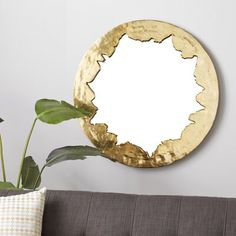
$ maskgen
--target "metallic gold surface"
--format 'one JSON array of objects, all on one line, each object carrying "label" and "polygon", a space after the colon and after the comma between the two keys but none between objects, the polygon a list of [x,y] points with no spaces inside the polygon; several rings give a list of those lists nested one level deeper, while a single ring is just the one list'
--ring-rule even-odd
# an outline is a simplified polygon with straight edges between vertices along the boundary
[{"label": "metallic gold surface", "polygon": [[196,96],[196,100],[205,108],[189,115],[189,120],[194,121],[182,131],[181,138],[172,140],[166,140],[159,144],[151,156],[140,147],[128,142],[126,143],[117,145],[117,135],[112,133],[107,132],[107,124],[90,124],[91,117],[80,120],[85,133],[94,145],[103,151],[111,160],[119,162],[129,166],[138,167],[158,167],[168,165],[183,158],[197,147],[203,140],[212,126],[216,115],[218,104],[219,95],[217,75],[213,64],[209,56],[197,40],[187,32],[176,26],[163,22],[151,20],[140,20],[126,23],[116,27],[102,37],[90,48],[81,61],[77,75],[74,90],[74,102],[77,107],[82,106],[91,109],[96,114],[97,107],[92,102],[95,97],[94,92],[90,89],[89,85],[95,78],[100,69],[99,63],[104,61],[103,55],[111,57],[115,50],[122,36],[126,34],[134,40],[147,41],[153,38],[157,43],[172,35],[173,44],[176,50],[180,51],[183,58],[191,58],[197,55],[197,62],[194,74],[197,84],[203,87],[203,91]]}]

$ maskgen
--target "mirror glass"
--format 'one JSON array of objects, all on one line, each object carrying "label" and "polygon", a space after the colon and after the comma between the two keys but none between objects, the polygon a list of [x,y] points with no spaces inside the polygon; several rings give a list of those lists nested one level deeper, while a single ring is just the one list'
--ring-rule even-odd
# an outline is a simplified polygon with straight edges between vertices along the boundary
[{"label": "mirror glass", "polygon": [[96,95],[93,104],[99,108],[95,116],[91,121],[92,124],[101,123],[107,123],[109,132],[117,134],[118,144],[123,143],[130,142],[141,147],[151,155],[162,141],[170,139],[176,139],[180,138],[182,130],[193,121],[189,121],[189,115],[204,108],[196,101],[196,95],[201,92],[203,88],[198,85],[195,80],[194,74],[197,58],[183,59],[180,52],[173,47],[171,35],[159,44],[152,40],[145,42],[134,40],[125,35],[120,40],[118,45],[114,53],[110,58],[105,56],[105,61],[99,63],[101,68],[94,81],[89,85]]}]

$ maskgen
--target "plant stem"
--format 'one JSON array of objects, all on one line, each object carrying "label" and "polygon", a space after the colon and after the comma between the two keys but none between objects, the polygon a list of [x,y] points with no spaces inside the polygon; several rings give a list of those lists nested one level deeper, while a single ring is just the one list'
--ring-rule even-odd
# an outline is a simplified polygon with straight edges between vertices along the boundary
[{"label": "plant stem", "polygon": [[46,165],[44,165],[41,170],[36,180],[33,190],[35,190],[37,186],[39,180],[41,176],[44,169],[45,169]]},{"label": "plant stem", "polygon": [[6,182],[5,166],[4,163],[3,151],[3,147],[1,135],[0,136],[0,157],[1,161],[2,171],[3,181]]},{"label": "plant stem", "polygon": [[18,176],[17,183],[17,188],[19,188],[20,184],[20,180],[22,172],[23,165],[24,161],[27,151],[30,139],[34,128],[37,120],[37,118],[35,118],[29,133],[27,138],[23,153],[21,162]]}]

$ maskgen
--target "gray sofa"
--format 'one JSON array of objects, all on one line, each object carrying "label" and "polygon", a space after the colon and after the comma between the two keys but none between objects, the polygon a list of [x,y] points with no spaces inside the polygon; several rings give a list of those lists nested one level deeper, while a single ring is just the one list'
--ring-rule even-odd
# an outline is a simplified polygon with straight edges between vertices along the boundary
[{"label": "gray sofa", "polygon": [[[43,224],[43,236],[141,236],[236,236],[236,199],[200,197],[162,196],[135,195],[111,193],[97,193],[77,191],[48,191],[47,193]],[[14,195],[15,191],[0,191],[0,196]]]}]

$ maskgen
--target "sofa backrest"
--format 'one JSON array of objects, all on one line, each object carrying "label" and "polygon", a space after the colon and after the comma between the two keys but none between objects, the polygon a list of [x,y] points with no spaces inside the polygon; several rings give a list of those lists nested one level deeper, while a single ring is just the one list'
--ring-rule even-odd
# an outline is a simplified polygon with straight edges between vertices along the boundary
[{"label": "sofa backrest", "polygon": [[[77,191],[48,191],[47,193],[43,224],[43,236],[236,236],[236,199],[200,197],[162,196],[134,195],[113,193],[97,193]],[[20,192],[12,191],[0,191],[0,196],[12,195]]]}]

